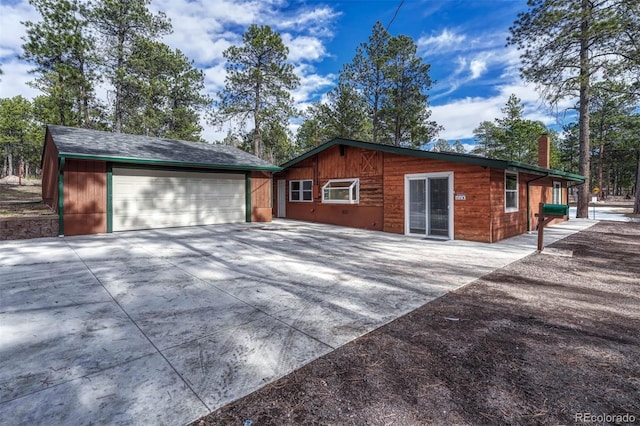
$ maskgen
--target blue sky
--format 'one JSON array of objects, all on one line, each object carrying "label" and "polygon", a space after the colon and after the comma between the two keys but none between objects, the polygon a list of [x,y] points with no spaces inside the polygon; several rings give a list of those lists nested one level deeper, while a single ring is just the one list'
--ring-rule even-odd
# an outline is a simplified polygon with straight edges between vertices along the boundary
[{"label": "blue sky", "polygon": [[[497,119],[510,94],[514,93],[524,101],[526,118],[540,120],[551,126],[559,126],[558,117],[543,106],[533,85],[524,83],[520,78],[518,52],[512,47],[505,47],[508,30],[520,12],[526,11],[526,0],[406,0],[398,10],[401,0],[358,1],[162,0],[152,0],[150,8],[155,11],[164,11],[172,21],[174,32],[163,40],[172,47],[180,49],[206,73],[206,91],[214,95],[224,84],[224,60],[221,54],[229,45],[241,43],[242,34],[251,23],[270,25],[281,34],[290,51],[289,57],[302,83],[293,95],[298,108],[304,109],[308,104],[321,100],[324,93],[335,85],[341,67],[352,59],[357,45],[367,40],[375,22],[380,20],[386,27],[398,11],[389,29],[392,35],[404,34],[414,39],[425,62],[431,64],[431,78],[437,81],[430,93],[432,118],[446,128],[439,136],[451,141],[459,139],[472,144],[473,130],[481,121]],[[27,73],[31,66],[19,60],[24,29],[20,21],[40,19],[26,0],[0,0],[0,60],[4,74],[0,83],[0,97],[9,97],[21,94],[29,98],[39,93],[26,84],[33,77]],[[221,138],[224,133],[205,125],[204,138],[211,141]],[[98,90],[106,93],[111,88],[104,86]],[[291,128],[295,130],[297,121],[292,121]]]}]

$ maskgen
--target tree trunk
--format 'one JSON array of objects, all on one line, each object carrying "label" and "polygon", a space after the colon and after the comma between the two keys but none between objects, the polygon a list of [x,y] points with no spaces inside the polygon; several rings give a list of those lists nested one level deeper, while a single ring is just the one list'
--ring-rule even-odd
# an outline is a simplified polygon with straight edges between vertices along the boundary
[{"label": "tree trunk", "polygon": [[640,149],[637,154],[637,160],[636,175],[635,186],[634,205],[633,214],[640,214]]},{"label": "tree trunk", "polygon": [[373,117],[372,123],[373,127],[372,132],[372,141],[373,143],[377,143],[378,121],[378,95],[375,96],[375,97],[373,109]]},{"label": "tree trunk", "polygon": [[598,187],[600,191],[598,195],[600,199],[604,199],[603,188],[603,158],[604,144],[601,139],[600,148],[599,146],[598,165]]},{"label": "tree trunk", "polygon": [[81,69],[81,75],[82,81],[81,85],[82,107],[82,118],[84,123],[83,127],[87,129],[91,127],[90,125],[89,108],[89,101],[88,84],[87,80],[85,67],[84,62],[82,62]]},{"label": "tree trunk", "polygon": [[260,118],[260,103],[261,87],[259,81],[256,86],[255,100],[254,111],[254,132],[253,145],[254,155],[261,158],[260,154],[261,148]]},{"label": "tree trunk", "polygon": [[10,146],[6,148],[7,169],[7,176],[13,176],[13,171],[14,173],[13,166],[13,158]]},{"label": "tree trunk", "polygon": [[580,73],[579,128],[579,174],[585,177],[585,183],[579,186],[576,218],[588,218],[588,214],[590,191],[590,137],[589,133],[590,127],[589,119],[590,85],[589,48],[590,4],[589,0],[582,0],[581,4],[582,14],[582,19],[580,33]]},{"label": "tree trunk", "polygon": [[114,104],[114,129],[115,133],[121,133],[122,131],[123,112],[122,99],[123,93],[122,80],[125,69],[124,71],[125,58],[124,47],[126,35],[125,30],[121,30],[118,35],[117,58],[114,80],[115,95]]},{"label": "tree trunk", "polygon": [[65,110],[65,96],[64,83],[60,74],[58,74],[57,79],[59,90],[57,102],[59,111],[58,112],[59,117],[60,125],[64,126],[68,124],[66,123]]}]

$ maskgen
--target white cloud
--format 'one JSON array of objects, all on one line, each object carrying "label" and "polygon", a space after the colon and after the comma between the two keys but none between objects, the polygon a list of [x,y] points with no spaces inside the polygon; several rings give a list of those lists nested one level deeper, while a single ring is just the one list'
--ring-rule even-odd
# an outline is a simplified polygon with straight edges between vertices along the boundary
[{"label": "white cloud", "polygon": [[204,69],[205,81],[205,92],[212,94],[223,88],[226,75],[224,64],[220,63],[218,64]]},{"label": "white cloud", "polygon": [[0,4],[0,26],[1,30],[0,45],[0,57],[4,62],[6,57],[14,56],[22,52],[22,45],[24,42],[21,38],[26,35],[26,30],[22,22],[29,21],[35,22],[40,20],[40,16],[37,12],[27,1],[23,0],[13,4]]},{"label": "white cloud", "polygon": [[282,30],[294,30],[300,32],[304,32],[318,36],[329,37],[334,36],[331,28],[334,21],[342,14],[327,6],[321,6],[314,9],[306,9],[302,8],[277,19],[273,20],[272,25],[276,28]]},{"label": "white cloud", "polygon": [[289,49],[289,53],[288,57],[289,61],[295,63],[301,61],[316,61],[321,59],[327,55],[323,41],[316,37],[306,36],[294,36],[289,33],[284,33],[282,36],[283,42]]},{"label": "white cloud", "polygon": [[30,99],[41,94],[39,90],[30,87],[27,83],[34,80],[35,76],[28,73],[33,67],[30,65],[16,60],[12,60],[2,64],[3,75],[0,76],[0,98],[13,97],[18,95],[22,95],[26,98]]},{"label": "white cloud", "polygon": [[471,73],[470,80],[474,80],[480,77],[484,74],[487,69],[487,64],[486,60],[480,59],[475,59],[470,62],[469,68]]},{"label": "white cloud", "polygon": [[292,93],[296,107],[297,108],[303,110],[319,97],[336,84],[336,78],[333,74],[325,75],[321,75],[316,73],[314,68],[307,64],[302,64],[295,67],[294,72],[300,79],[300,86]]},{"label": "white cloud", "polygon": [[473,138],[473,131],[483,121],[491,121],[504,115],[501,110],[505,105],[510,95],[515,94],[524,104],[524,111],[523,118],[530,120],[538,120],[547,125],[557,125],[557,118],[550,114],[541,102],[534,85],[525,83],[519,80],[515,80],[506,84],[497,87],[498,91],[496,95],[488,97],[478,97],[459,99],[440,106],[431,106],[432,114],[431,118],[446,128],[438,136],[449,140]]},{"label": "white cloud", "polygon": [[445,29],[438,35],[423,36],[418,39],[417,43],[419,51],[425,54],[432,54],[450,52],[459,49],[467,37],[462,34],[457,34],[453,31]]}]

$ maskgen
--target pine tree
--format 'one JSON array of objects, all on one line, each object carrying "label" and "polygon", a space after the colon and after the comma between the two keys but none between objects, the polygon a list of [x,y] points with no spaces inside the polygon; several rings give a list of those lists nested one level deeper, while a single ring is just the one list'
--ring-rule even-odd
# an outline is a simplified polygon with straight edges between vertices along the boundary
[{"label": "pine tree", "polygon": [[94,5],[90,13],[90,20],[93,28],[98,34],[98,44],[101,54],[101,65],[104,69],[107,77],[113,87],[113,130],[118,133],[122,132],[126,114],[126,98],[138,95],[130,92],[132,85],[127,81],[131,57],[137,44],[141,39],[153,41],[171,32],[171,23],[163,12],[153,15],[148,8],[151,0],[103,0]]},{"label": "pine tree", "polygon": [[51,124],[73,125],[84,127],[91,127],[90,119],[94,105],[93,86],[96,78],[92,68],[93,58],[94,40],[87,35],[87,10],[85,5],[77,0],[30,0],[30,4],[42,15],[42,22],[24,22],[27,32],[24,41],[22,58],[37,66],[33,71],[39,77],[32,84],[52,98],[57,114]]},{"label": "pine tree", "polygon": [[589,113],[592,85],[601,73],[609,71],[622,62],[621,53],[628,51],[621,34],[625,32],[623,22],[631,22],[629,34],[637,34],[637,19],[628,19],[623,15],[630,13],[624,6],[629,0],[594,1],[590,0],[528,0],[529,10],[521,14],[510,30],[511,34],[506,43],[514,45],[521,51],[522,75],[526,81],[534,82],[543,89],[543,97],[554,106],[562,99],[578,97],[579,131],[579,173],[587,178],[587,182],[579,188],[577,217],[588,217],[590,166],[590,117]]},{"label": "pine tree", "polygon": [[293,101],[290,92],[298,86],[299,80],[293,71],[293,66],[287,62],[288,49],[284,44],[280,35],[267,26],[251,25],[243,36],[243,46],[230,46],[223,53],[227,63],[225,67],[227,72],[224,89],[218,93],[218,99],[215,104],[216,110],[211,117],[211,122],[220,125],[230,122],[235,122],[242,128],[251,118],[253,122],[253,153],[262,158],[271,147],[263,146],[263,142],[269,142],[262,135],[266,124],[277,129],[276,122],[280,127],[285,127],[290,116],[294,114]]}]

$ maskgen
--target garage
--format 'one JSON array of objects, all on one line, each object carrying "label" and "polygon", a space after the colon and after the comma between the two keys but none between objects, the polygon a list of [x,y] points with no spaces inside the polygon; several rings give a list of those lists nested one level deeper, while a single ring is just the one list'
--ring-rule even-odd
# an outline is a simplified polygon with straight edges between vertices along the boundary
[{"label": "garage", "polygon": [[59,214],[59,235],[79,235],[134,230],[244,222],[271,222],[272,194],[272,173],[281,168],[232,146],[167,139],[50,125],[47,129],[42,161],[43,177],[43,199]]},{"label": "garage", "polygon": [[184,172],[161,170],[153,170],[122,168],[112,168],[113,212],[113,231],[160,228],[242,222],[246,221],[245,174]]}]

